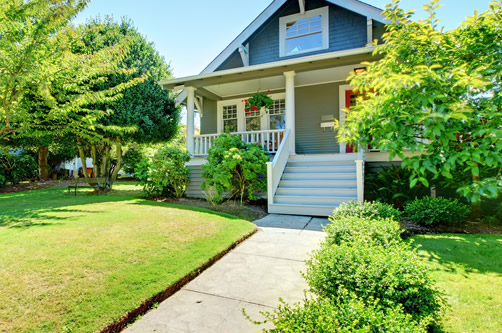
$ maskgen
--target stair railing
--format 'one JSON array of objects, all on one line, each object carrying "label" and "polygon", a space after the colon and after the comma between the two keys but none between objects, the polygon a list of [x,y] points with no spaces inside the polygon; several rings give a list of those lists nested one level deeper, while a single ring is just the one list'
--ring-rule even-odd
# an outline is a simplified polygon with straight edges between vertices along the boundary
[{"label": "stair railing", "polygon": [[269,205],[274,203],[274,197],[278,187],[286,165],[288,161],[290,153],[290,142],[291,138],[290,133],[290,129],[287,129],[283,139],[277,150],[276,154],[274,158],[271,162],[267,162],[267,196]]}]

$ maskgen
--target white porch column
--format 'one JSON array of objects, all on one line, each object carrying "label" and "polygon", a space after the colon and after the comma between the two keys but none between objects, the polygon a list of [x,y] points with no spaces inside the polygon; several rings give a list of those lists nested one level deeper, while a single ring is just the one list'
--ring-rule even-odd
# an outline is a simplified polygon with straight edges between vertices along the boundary
[{"label": "white porch column", "polygon": [[286,129],[290,129],[290,154],[295,154],[295,146],[296,142],[295,135],[295,78],[296,74],[293,70],[288,72],[284,72],[285,80],[285,104],[286,109],[285,114]]},{"label": "white porch column", "polygon": [[186,90],[188,95],[187,96],[187,150],[193,157],[195,152],[194,147],[194,120],[195,98],[195,92],[196,88],[192,87],[187,87]]}]

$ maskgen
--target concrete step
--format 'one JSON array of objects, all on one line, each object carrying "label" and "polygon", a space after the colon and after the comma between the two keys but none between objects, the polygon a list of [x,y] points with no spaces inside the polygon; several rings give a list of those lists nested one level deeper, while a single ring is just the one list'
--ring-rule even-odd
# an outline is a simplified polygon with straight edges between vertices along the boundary
[{"label": "concrete step", "polygon": [[348,173],[284,173],[281,179],[284,180],[325,180],[329,181],[330,180],[356,180],[357,177],[356,174]]},{"label": "concrete step", "polygon": [[327,205],[329,206],[317,205],[301,205],[279,204],[273,203],[275,204],[269,204],[268,211],[269,213],[276,214],[302,215],[307,216],[315,216],[326,217],[332,215],[334,209],[339,206],[335,206]]},{"label": "concrete step", "polygon": [[357,187],[349,188],[339,188],[341,187],[333,188],[287,188],[279,187],[276,192],[276,195],[289,196],[297,196],[328,197],[357,197]]},{"label": "concrete step", "polygon": [[343,179],[328,180],[318,179],[314,180],[310,179],[282,180],[280,182],[279,187],[286,188],[352,188],[357,187],[357,182],[355,177],[351,178],[347,178]]},{"label": "concrete step", "polygon": [[344,196],[340,197],[336,196],[304,196],[298,195],[276,195],[274,198],[274,203],[281,204],[306,205],[313,205],[334,206],[338,206],[340,203],[358,200],[356,196]]}]

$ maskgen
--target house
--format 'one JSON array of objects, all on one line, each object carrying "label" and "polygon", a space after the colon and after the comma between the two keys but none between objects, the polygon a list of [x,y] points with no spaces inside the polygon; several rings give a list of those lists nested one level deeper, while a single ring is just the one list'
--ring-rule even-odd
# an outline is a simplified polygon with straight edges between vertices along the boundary
[{"label": "house", "polygon": [[[188,112],[187,133],[187,149],[195,157],[189,164],[192,174],[187,196],[202,196],[200,171],[213,139],[228,129],[248,142],[258,143],[272,155],[268,166],[268,205],[270,213],[328,216],[342,202],[364,200],[364,170],[374,163],[388,161],[388,154],[368,149],[359,149],[337,142],[333,126],[335,118],[342,127],[344,123],[344,109],[354,103],[354,96],[346,80],[351,71],[363,70],[361,62],[373,60],[374,41],[381,42],[386,23],[382,10],[357,0],[275,0],[198,75],[159,82],[166,89],[181,91],[177,102],[186,102]],[[268,113],[246,112],[244,100],[258,91],[269,91],[275,105]],[[200,135],[194,135],[194,110],[201,112]]]}]

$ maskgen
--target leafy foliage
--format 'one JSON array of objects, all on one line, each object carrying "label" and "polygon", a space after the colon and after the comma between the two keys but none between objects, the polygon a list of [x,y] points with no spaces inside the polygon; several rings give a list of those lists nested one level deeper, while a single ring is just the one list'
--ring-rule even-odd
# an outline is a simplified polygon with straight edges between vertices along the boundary
[{"label": "leafy foliage", "polygon": [[385,218],[398,220],[402,215],[400,211],[396,209],[392,206],[388,204],[379,202],[366,202],[354,202],[342,203],[339,207],[334,210],[333,215],[329,218],[332,222],[336,223],[340,219],[348,217],[372,218],[379,219],[385,219]]},{"label": "leafy foliage", "polygon": [[157,197],[157,196],[181,198],[185,192],[189,181],[189,170],[185,165],[190,159],[190,154],[185,151],[175,147],[165,146],[158,150],[151,159],[151,161],[146,159],[140,162],[136,167],[136,176],[139,180],[145,194],[149,196]]},{"label": "leafy foliage", "polygon": [[304,275],[312,291],[324,297],[335,297],[339,295],[340,291],[344,288],[366,301],[380,298],[382,306],[391,308],[401,304],[405,312],[409,314],[417,321],[427,325],[438,321],[441,313],[441,308],[444,303],[441,293],[434,288],[433,283],[424,265],[411,247],[403,242],[384,245],[373,242],[368,242],[366,237],[358,239],[349,237],[347,241],[342,242],[338,245],[325,244],[318,250],[314,252],[312,256],[307,262],[307,271]]},{"label": "leafy foliage", "polygon": [[[245,111],[247,112],[258,111],[262,109],[264,109],[267,113],[272,107],[273,109],[274,101],[267,93],[263,93],[257,92],[257,93],[247,100],[245,100],[246,108],[245,106]],[[270,91],[267,92],[270,93]]]},{"label": "leafy foliage", "polygon": [[14,154],[2,152],[0,150],[0,186],[3,186],[10,182],[15,185],[25,180],[29,180],[37,177],[38,173],[38,166],[36,160],[31,156],[27,154]]},{"label": "leafy foliage", "polygon": [[461,223],[464,222],[470,213],[469,207],[461,203],[456,199],[449,199],[441,197],[434,198],[424,197],[424,198],[415,200],[408,203],[405,207],[405,212],[410,220],[421,225],[435,225]]},{"label": "leafy foliage", "polygon": [[302,304],[298,303],[291,306],[282,301],[280,305],[271,313],[265,313],[266,318],[274,324],[274,328],[267,330],[267,332],[278,333],[314,332],[321,333],[346,332],[427,332],[426,327],[413,321],[410,315],[404,313],[400,307],[393,307],[389,308],[381,306],[378,301],[366,302],[352,295],[349,297],[346,290],[342,295],[332,299],[320,297],[316,299],[307,297]]},{"label": "leafy foliage", "polygon": [[324,230],[327,234],[326,243],[339,245],[343,242],[351,242],[352,240],[356,240],[366,239],[366,241],[379,244],[383,246],[389,245],[394,243],[398,243],[402,241],[401,235],[403,231],[398,222],[397,222],[391,218],[369,217],[361,216],[344,216],[335,220],[324,228]]},{"label": "leafy foliage", "polygon": [[368,174],[366,177],[365,183],[368,187],[372,197],[376,200],[390,204],[399,209],[403,208],[405,203],[416,198],[420,198],[424,196],[428,195],[428,188],[421,184],[417,184],[412,188],[410,188],[410,179],[413,173],[409,170],[401,167],[391,166],[375,173]]},{"label": "leafy foliage", "polygon": [[[470,183],[460,187],[457,191],[473,202],[479,202],[482,197],[494,198],[502,189],[502,97],[500,93],[502,86],[502,24],[502,1],[491,2],[489,11],[469,18],[456,30],[445,32],[437,29],[435,10],[439,7],[438,0],[433,0],[425,8],[429,15],[429,19],[414,21],[410,18],[414,12],[400,9],[398,0],[393,0],[392,4],[387,5],[384,13],[391,22],[383,38],[386,43],[377,47],[375,54],[384,57],[376,62],[366,63],[367,71],[350,77],[355,90],[363,93],[356,105],[348,110],[346,126],[340,130],[340,140],[365,145],[370,144],[382,150],[390,151],[390,159],[397,155],[403,159],[403,167],[412,170],[410,181],[413,188],[420,181],[425,187],[429,185],[428,174],[450,178],[455,170],[464,170],[472,175]],[[497,169],[497,175],[490,177],[481,177],[483,168]],[[407,147],[416,155],[410,157],[405,154]]]},{"label": "leafy foliage", "polygon": [[213,146],[209,149],[208,158],[208,163],[202,165],[203,170],[202,175],[205,178],[201,186],[203,190],[210,194],[208,200],[214,202],[221,202],[223,199],[223,194],[228,191],[231,198],[238,198],[242,204],[244,200],[256,200],[260,198],[255,193],[266,190],[266,163],[268,159],[262,148],[257,145],[244,143],[239,136],[228,134],[224,134],[215,139]]},{"label": "leafy foliage", "polygon": [[129,145],[123,157],[124,169],[125,172],[132,175],[135,175],[136,166],[143,160],[146,158],[145,154],[143,151],[142,147],[136,144],[133,144]]}]

